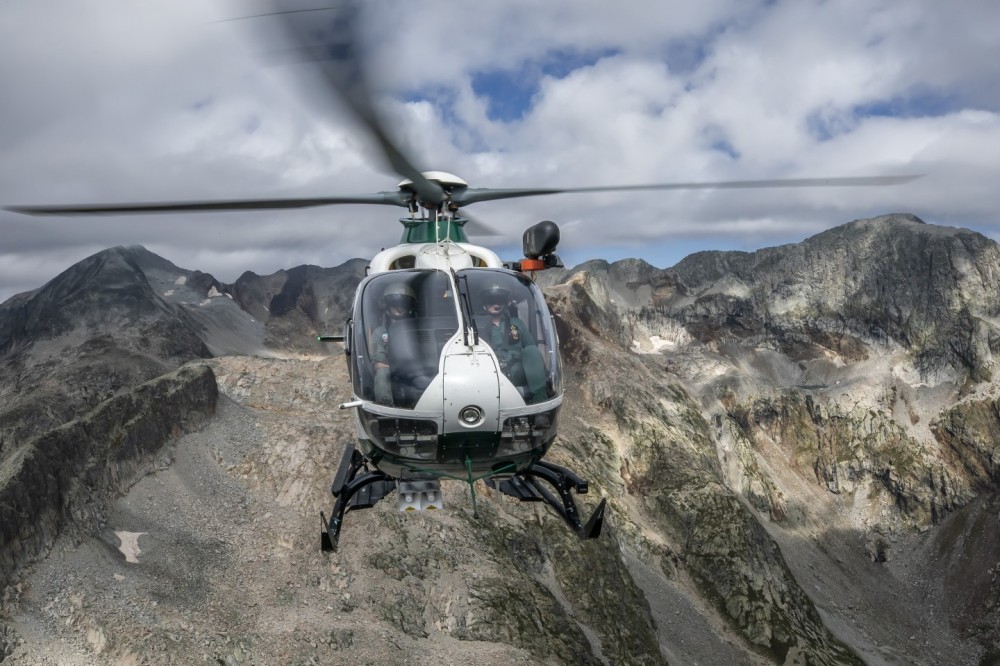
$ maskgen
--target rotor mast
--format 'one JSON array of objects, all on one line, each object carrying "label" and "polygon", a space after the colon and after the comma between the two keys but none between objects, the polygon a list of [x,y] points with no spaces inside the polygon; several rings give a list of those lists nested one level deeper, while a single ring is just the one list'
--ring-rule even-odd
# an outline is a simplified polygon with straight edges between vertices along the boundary
[{"label": "rotor mast", "polygon": [[412,180],[406,179],[399,183],[400,192],[405,199],[410,215],[400,219],[404,229],[400,242],[404,244],[419,243],[438,243],[448,241],[463,243],[469,242],[464,226],[468,220],[458,215],[459,205],[452,197],[469,188],[467,182],[452,173],[440,171],[428,171],[421,174],[426,180],[439,185],[443,193],[440,201],[427,201],[422,199]]}]

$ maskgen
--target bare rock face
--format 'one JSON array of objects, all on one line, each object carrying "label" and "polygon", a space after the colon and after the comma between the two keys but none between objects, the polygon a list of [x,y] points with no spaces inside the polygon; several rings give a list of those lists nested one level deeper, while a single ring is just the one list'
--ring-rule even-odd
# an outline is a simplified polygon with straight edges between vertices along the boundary
[{"label": "bare rock face", "polygon": [[365,262],[357,260],[333,269],[303,266],[260,279],[248,272],[234,285],[224,285],[207,273],[183,269],[139,246],[112,248],[79,262],[36,291],[14,297],[0,306],[0,460],[23,441],[73,419],[118,392],[149,380],[192,359],[224,354],[269,354],[268,347],[319,350],[316,333],[340,331],[350,309],[354,288],[363,275]]},{"label": "bare rock face", "polygon": [[207,357],[210,353],[202,338],[203,327],[181,306],[158,294],[143,268],[143,262],[155,266],[168,263],[140,248],[115,248],[97,254],[71,267],[35,292],[10,299],[0,309],[0,460],[29,439],[62,424],[97,406],[120,390],[127,389],[174,369],[190,359]]},{"label": "bare rock face", "polygon": [[139,263],[149,253],[142,248],[117,247],[97,254],[78,263],[26,298],[16,298],[3,304],[0,319],[0,354],[10,355],[37,341],[56,338],[80,330],[80,335],[102,335],[113,331],[120,334],[120,340],[157,358],[184,358],[207,355],[197,333],[197,327],[183,312],[156,294]]},{"label": "bare rock face", "polygon": [[753,449],[782,450],[793,467],[836,494],[853,493],[872,480],[888,492],[904,520],[921,525],[935,524],[985,489],[997,489],[992,447],[972,435],[989,431],[988,407],[980,400],[949,414],[942,412],[962,398],[989,394],[1000,330],[995,322],[1000,302],[1000,246],[970,231],[928,225],[913,216],[896,215],[853,222],[792,245],[753,252],[705,252],[691,255],[670,270],[656,271],[630,263],[621,266],[590,264],[562,277],[574,290],[595,281],[591,308],[582,318],[619,339],[628,339],[637,353],[670,353],[667,365],[696,394],[706,415],[725,431],[724,448],[739,461],[730,480],[753,504],[777,517],[785,512],[778,485],[761,468]]},{"label": "bare rock face", "polygon": [[116,395],[85,415],[43,434],[18,448],[5,458],[0,468],[0,589],[12,582],[11,578],[16,570],[50,548],[61,530],[70,526],[85,532],[97,525],[101,505],[125,487],[150,463],[166,440],[198,424],[214,411],[217,395],[214,376],[207,366],[186,366],[180,369]]},{"label": "bare rock face", "polygon": [[[12,592],[8,607],[20,627],[29,627],[13,655],[28,662],[44,657],[112,664],[127,658],[153,664],[198,660],[267,663],[422,663],[444,658],[481,663],[654,663],[665,663],[644,591],[634,581],[613,529],[608,540],[582,543],[551,514],[479,487],[479,518],[472,515],[468,490],[461,482],[444,483],[448,509],[411,515],[399,512],[390,499],[369,511],[349,513],[341,549],[332,556],[318,551],[317,512],[328,504],[330,474],[353,430],[349,413],[328,408],[346,382],[341,359],[268,359],[232,356],[210,360],[222,395],[218,415],[203,428],[171,444],[171,464],[142,479],[108,509],[105,527],[54,561],[37,565],[21,591]],[[93,556],[116,546],[121,530],[140,535],[136,563],[116,556]],[[703,651],[711,654],[712,638],[705,636]]]},{"label": "bare rock face", "polygon": [[251,272],[244,273],[234,284],[225,287],[241,308],[266,325],[266,343],[273,348],[313,350],[321,349],[315,341],[316,334],[340,333],[352,307],[355,287],[365,275],[366,260],[356,259],[336,268],[322,268],[315,266],[301,266],[267,276],[259,276]]},{"label": "bare rock face", "polygon": [[[927,446],[913,437],[889,415],[870,407],[853,405],[848,412],[842,405],[820,403],[811,396],[790,393],[775,399],[759,399],[750,406],[734,408],[732,416],[741,436],[755,442],[772,442],[783,451],[792,468],[807,476],[813,476],[833,494],[852,494],[868,481],[874,481],[893,497],[900,514],[915,524],[933,524],[968,503],[982,487],[983,478],[971,479],[953,466],[943,463],[936,448]],[[776,498],[768,497],[767,508],[773,509]]]},{"label": "bare rock face", "polygon": [[690,330],[706,343],[735,339],[765,344],[801,361],[815,358],[825,349],[843,350],[848,358],[863,352],[855,341],[860,340],[865,346],[900,346],[911,354],[916,369],[925,380],[940,372],[959,371],[974,381],[989,380],[993,364],[992,353],[1000,344],[1000,333],[991,321],[1000,309],[1000,246],[981,235],[965,230],[927,225],[913,215],[893,215],[852,223],[824,232],[796,245],[770,248],[752,253],[709,252],[690,255],[669,272],[685,287],[656,303],[683,317]]},{"label": "bare rock face", "polygon": [[947,447],[945,451],[955,467],[963,471],[966,484],[979,491],[1000,487],[1000,403],[997,399],[965,400],[945,411],[931,425],[932,431],[943,445]]},{"label": "bare rock face", "polygon": [[985,648],[982,663],[995,663],[1000,656],[1000,584],[1000,499],[996,493],[981,497],[948,519],[934,535],[933,546],[939,555],[941,566],[939,571],[947,591],[948,609],[952,621],[963,635],[976,640]]},{"label": "bare rock face", "polygon": [[[892,590],[912,586],[923,595],[916,612],[931,621],[934,606],[967,607],[960,587],[940,584],[942,571],[955,564],[953,552],[969,552],[964,539],[939,550],[928,547],[929,534],[938,534],[997,497],[997,389],[992,378],[998,337],[996,313],[1000,303],[1000,247],[974,232],[926,225],[912,216],[898,215],[853,222],[792,245],[751,252],[708,252],[692,255],[670,270],[593,262],[560,275],[551,289],[565,292],[565,308],[575,307],[585,332],[628,344],[647,363],[675,378],[705,426],[706,449],[715,452],[720,489],[733,490],[784,552],[791,578],[808,587],[810,599],[824,611],[825,623],[865,658],[883,659],[878,643],[898,644],[907,624],[898,613],[888,621],[872,619],[865,630],[849,629],[861,607],[844,614],[842,597],[826,588],[832,577],[853,588],[852,579],[863,575],[873,589]],[[977,649],[995,650],[996,634],[956,613],[937,643],[954,645],[953,664],[974,658]],[[715,539],[737,554],[732,570],[761,559],[746,552],[746,545],[763,542],[736,527],[741,520],[729,517],[730,538]],[[644,406],[633,420],[652,433],[648,415],[660,413],[667,398],[641,400],[636,385],[623,382],[612,393]],[[559,329],[566,351],[588,370],[606,352],[581,344],[581,335],[568,326]],[[740,588],[729,580],[714,591],[736,609],[733,617],[766,617],[746,610]],[[764,586],[767,612],[789,608],[787,587],[773,583]],[[1000,603],[984,567],[980,570],[977,603],[988,608]],[[685,475],[706,468],[672,452],[670,461],[684,461]],[[803,548],[802,533],[834,558]],[[776,614],[759,625],[777,625],[779,637],[789,633]],[[677,474],[673,465],[664,465],[655,476],[660,482]],[[712,522],[703,513],[689,524],[704,532]],[[725,501],[723,493],[704,493],[715,507]],[[657,381],[628,370],[647,389]],[[656,495],[658,483],[647,480],[641,492]],[[790,624],[803,630],[808,611]],[[645,478],[626,466],[622,478]],[[915,571],[927,572],[918,583],[909,579]],[[720,577],[717,558],[707,570]],[[979,642],[960,647],[961,635]],[[750,569],[775,572],[774,563]],[[694,433],[673,440],[697,442]],[[746,624],[746,636],[763,636]],[[801,643],[817,646],[813,633]],[[863,559],[885,570],[876,574]],[[983,557],[982,538],[974,551]],[[861,599],[870,591],[855,589]]]},{"label": "bare rock face", "polygon": [[[592,297],[586,276],[577,273],[567,284],[547,291],[558,318],[561,339],[571,377],[568,403],[571,414],[603,415],[586,419],[587,426],[565,426],[560,437],[579,464],[612,498],[615,525],[624,532],[623,542],[637,541],[646,564],[688,581],[719,621],[730,624],[748,645],[780,663],[804,659],[812,663],[863,663],[825,628],[816,609],[791,574],[776,543],[725,483],[709,424],[696,404],[680,384],[623,347],[616,338],[616,327],[591,324],[609,315],[597,303],[611,301],[600,291]],[[644,534],[650,530],[659,536],[659,544]]]},{"label": "bare rock face", "polygon": [[996,399],[965,401],[944,412],[930,427],[944,446],[944,454],[964,477],[966,484],[978,491],[979,497],[947,520],[935,535],[935,544],[941,560],[952,614],[955,623],[965,635],[975,638],[987,648],[984,663],[1000,658],[1000,494],[996,490],[1000,483],[1000,405]]},{"label": "bare rock face", "polygon": [[0,624],[0,662],[13,655],[19,643],[18,637],[12,628],[5,624]]}]

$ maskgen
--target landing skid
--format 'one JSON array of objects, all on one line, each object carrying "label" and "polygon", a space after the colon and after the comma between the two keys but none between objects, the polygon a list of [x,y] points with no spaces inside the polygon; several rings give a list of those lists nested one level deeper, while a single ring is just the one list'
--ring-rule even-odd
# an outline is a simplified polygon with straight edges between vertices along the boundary
[{"label": "landing skid", "polygon": [[[555,510],[581,539],[590,539],[599,537],[602,529],[606,507],[606,497],[602,499],[585,525],[581,523],[577,506],[570,491],[574,490],[579,494],[588,494],[589,483],[567,468],[544,461],[538,461],[527,469],[505,480],[487,479],[485,484],[521,501],[532,502],[543,501]],[[539,480],[545,481],[553,487],[558,494],[558,498],[544,486],[539,484]]]},{"label": "landing skid", "polygon": [[336,551],[345,512],[349,510],[358,510],[370,508],[396,488],[396,480],[380,470],[370,470],[364,456],[356,450],[353,444],[348,444],[330,490],[336,499],[329,522],[323,513],[320,514],[323,526],[321,537],[321,549],[325,552]]},{"label": "landing skid", "polygon": [[[437,481],[421,482],[402,482],[377,469],[370,469],[367,459],[350,443],[346,449],[330,490],[336,499],[329,521],[322,512],[321,550],[325,552],[336,551],[345,513],[352,510],[369,509],[394,490],[400,490],[400,510],[440,508],[440,492]],[[607,500],[603,498],[586,524],[581,523],[577,507],[571,491],[575,490],[577,494],[587,494],[589,483],[565,467],[540,460],[527,469],[501,480],[491,478],[484,480],[488,486],[521,501],[534,502],[542,501],[552,507],[581,539],[599,538],[603,524]],[[555,494],[539,483],[543,480],[555,490]]]}]

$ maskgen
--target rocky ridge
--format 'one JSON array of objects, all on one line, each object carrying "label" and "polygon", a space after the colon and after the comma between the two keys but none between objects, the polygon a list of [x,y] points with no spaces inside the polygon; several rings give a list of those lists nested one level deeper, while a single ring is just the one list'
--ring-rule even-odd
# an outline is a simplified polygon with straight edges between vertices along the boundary
[{"label": "rocky ridge", "polygon": [[[352,430],[329,406],[347,395],[341,360],[295,356],[274,347],[303,329],[307,338],[344,304],[329,294],[361,276],[361,262],[330,270],[304,267],[266,278],[247,276],[239,290],[148,256],[136,261],[157,297],[186,310],[204,347],[248,355],[210,360],[223,394],[219,418],[173,445],[174,465],[145,479],[102,514],[136,531],[157,522],[164,530],[137,542],[192,562],[206,557],[211,572],[185,589],[231,583],[233,562],[249,566],[254,587],[233,597],[176,594],[158,611],[164,581],[154,553],[148,566],[97,569],[104,577],[124,576],[141,612],[132,612],[72,571],[96,567],[87,543],[116,543],[107,533],[59,547],[59,568],[42,563],[20,588],[9,588],[4,633],[8,653],[75,663],[132,659],[165,664],[172,658],[333,663],[347,655],[374,663],[476,658],[498,663],[932,663],[987,663],[1000,652],[995,622],[1000,562],[995,562],[998,391],[993,382],[998,246],[974,233],[926,225],[910,215],[853,222],[795,245],[749,253],[700,253],[665,271],[636,260],[591,263],[542,277],[559,325],[569,387],[554,459],[581,469],[610,501],[609,527],[599,543],[577,543],[548,512],[485,494],[479,521],[472,520],[460,490],[446,513],[403,518],[387,505],[349,517],[345,537],[379,547],[346,548],[329,560],[314,551],[316,514],[328,500],[327,478]],[[176,493],[208,497],[214,487],[241,509],[233,526],[194,508],[165,523],[155,509],[176,502]],[[38,365],[39,352],[65,336],[22,342],[4,362]],[[26,330],[4,318],[32,301],[31,293],[0,305],[0,331]],[[62,656],[39,647],[58,637],[74,646]],[[62,600],[46,610],[45,594]],[[295,617],[297,625],[263,619]]]},{"label": "rocky ridge", "polygon": [[[970,231],[930,226],[909,215],[856,221],[793,245],[747,253],[699,253],[662,272],[635,260],[608,265],[599,261],[548,279],[594,295],[587,308],[598,330],[676,376],[711,426],[726,486],[738,492],[787,553],[793,534],[802,533],[832,552],[843,550],[832,541],[848,539],[854,553],[896,568],[934,572],[923,593],[944,605],[959,602],[958,588],[936,587],[949,570],[946,563],[911,543],[913,534],[943,534],[968,521],[967,512],[997,496],[996,459],[1000,438],[995,427],[998,389],[994,382],[1000,256],[996,243]],[[975,635],[988,654],[998,655],[997,631],[955,623],[966,636]],[[978,521],[985,534],[973,540],[990,542],[998,526]],[[996,584],[986,569],[978,569],[979,583],[989,590]],[[839,554],[826,568],[841,567],[846,556]],[[882,658],[870,651],[861,643],[866,660]]]},{"label": "rocky ridge", "polygon": [[197,426],[213,413],[218,396],[214,378],[206,366],[187,366],[105,400],[94,410],[30,441],[7,457],[0,468],[0,548],[0,586],[12,584],[14,571],[49,550],[60,532],[86,533],[98,525],[102,505],[135,480],[139,471],[148,468],[165,442],[179,433]]}]

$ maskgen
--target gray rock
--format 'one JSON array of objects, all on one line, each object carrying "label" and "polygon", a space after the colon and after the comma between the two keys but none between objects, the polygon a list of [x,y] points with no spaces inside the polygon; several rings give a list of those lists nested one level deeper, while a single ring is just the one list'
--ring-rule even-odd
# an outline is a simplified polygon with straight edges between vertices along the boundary
[{"label": "gray rock", "polygon": [[14,451],[0,465],[0,589],[11,582],[17,570],[48,550],[61,530],[68,527],[84,530],[93,529],[99,519],[101,501],[119,493],[150,466],[150,461],[168,439],[198,424],[214,411],[218,395],[213,373],[209,367],[194,365],[185,367],[115,396],[85,415],[37,437]]},{"label": "gray rock", "polygon": [[[150,571],[142,586],[183,609],[185,619],[220,617],[210,606],[225,605],[225,632],[244,633],[246,646],[216,650],[216,658],[346,659],[343,649],[378,663],[424,658],[443,647],[489,662],[503,647],[526,663],[687,663],[715,653],[734,663],[972,662],[998,652],[995,622],[1000,599],[995,548],[998,408],[993,375],[1000,268],[998,245],[975,233],[924,224],[910,215],[856,221],[793,245],[747,253],[701,252],[664,271],[637,260],[593,263],[539,274],[555,313],[565,361],[567,396],[552,457],[591,480],[591,494],[579,499],[584,512],[606,495],[610,514],[600,542],[580,544],[550,512],[486,496],[474,521],[459,507],[434,520],[404,519],[385,507],[349,517],[343,552],[328,561],[301,546],[315,536],[315,515],[296,524],[291,507],[328,490],[330,467],[351,432],[350,424],[330,425],[329,405],[342,398],[343,364],[239,357],[213,359],[228,396],[257,411],[186,463],[179,484],[200,493],[193,516],[215,519],[211,494],[224,485],[232,496],[261,494],[200,537],[201,524],[171,513],[171,528],[192,535],[159,548],[191,551],[187,573],[162,579]],[[43,288],[1,304],[0,459],[6,478],[23,477],[39,495],[0,499],[0,511],[37,512],[4,542],[9,553],[42,553],[62,525],[94,526],[105,498],[138,471],[183,409],[174,404],[210,390],[195,378],[179,379],[189,397],[166,398],[161,416],[130,418],[156,409],[131,396],[136,386],[197,356],[311,349],[315,332],[338,332],[365,264],[359,260],[331,270],[307,265],[262,277],[247,273],[234,286],[176,266],[139,248],[117,248],[81,264]],[[209,645],[172,626],[149,639],[150,653],[198,658]],[[277,645],[263,616],[309,618],[305,632]],[[234,583],[233,561],[243,563],[256,577],[229,600],[212,595],[211,586]],[[147,434],[134,441],[80,420],[97,407],[100,422],[127,424]],[[252,532],[258,550],[234,536],[224,559],[216,534]],[[676,618],[665,599],[700,617],[673,634]],[[149,491],[150,517],[175,501]],[[206,415],[211,398],[206,392],[192,413]],[[27,560],[19,554],[4,560],[4,571]],[[272,428],[270,437],[247,435],[251,427]],[[942,647],[934,656],[913,635]],[[32,446],[48,441],[45,457]]]}]

